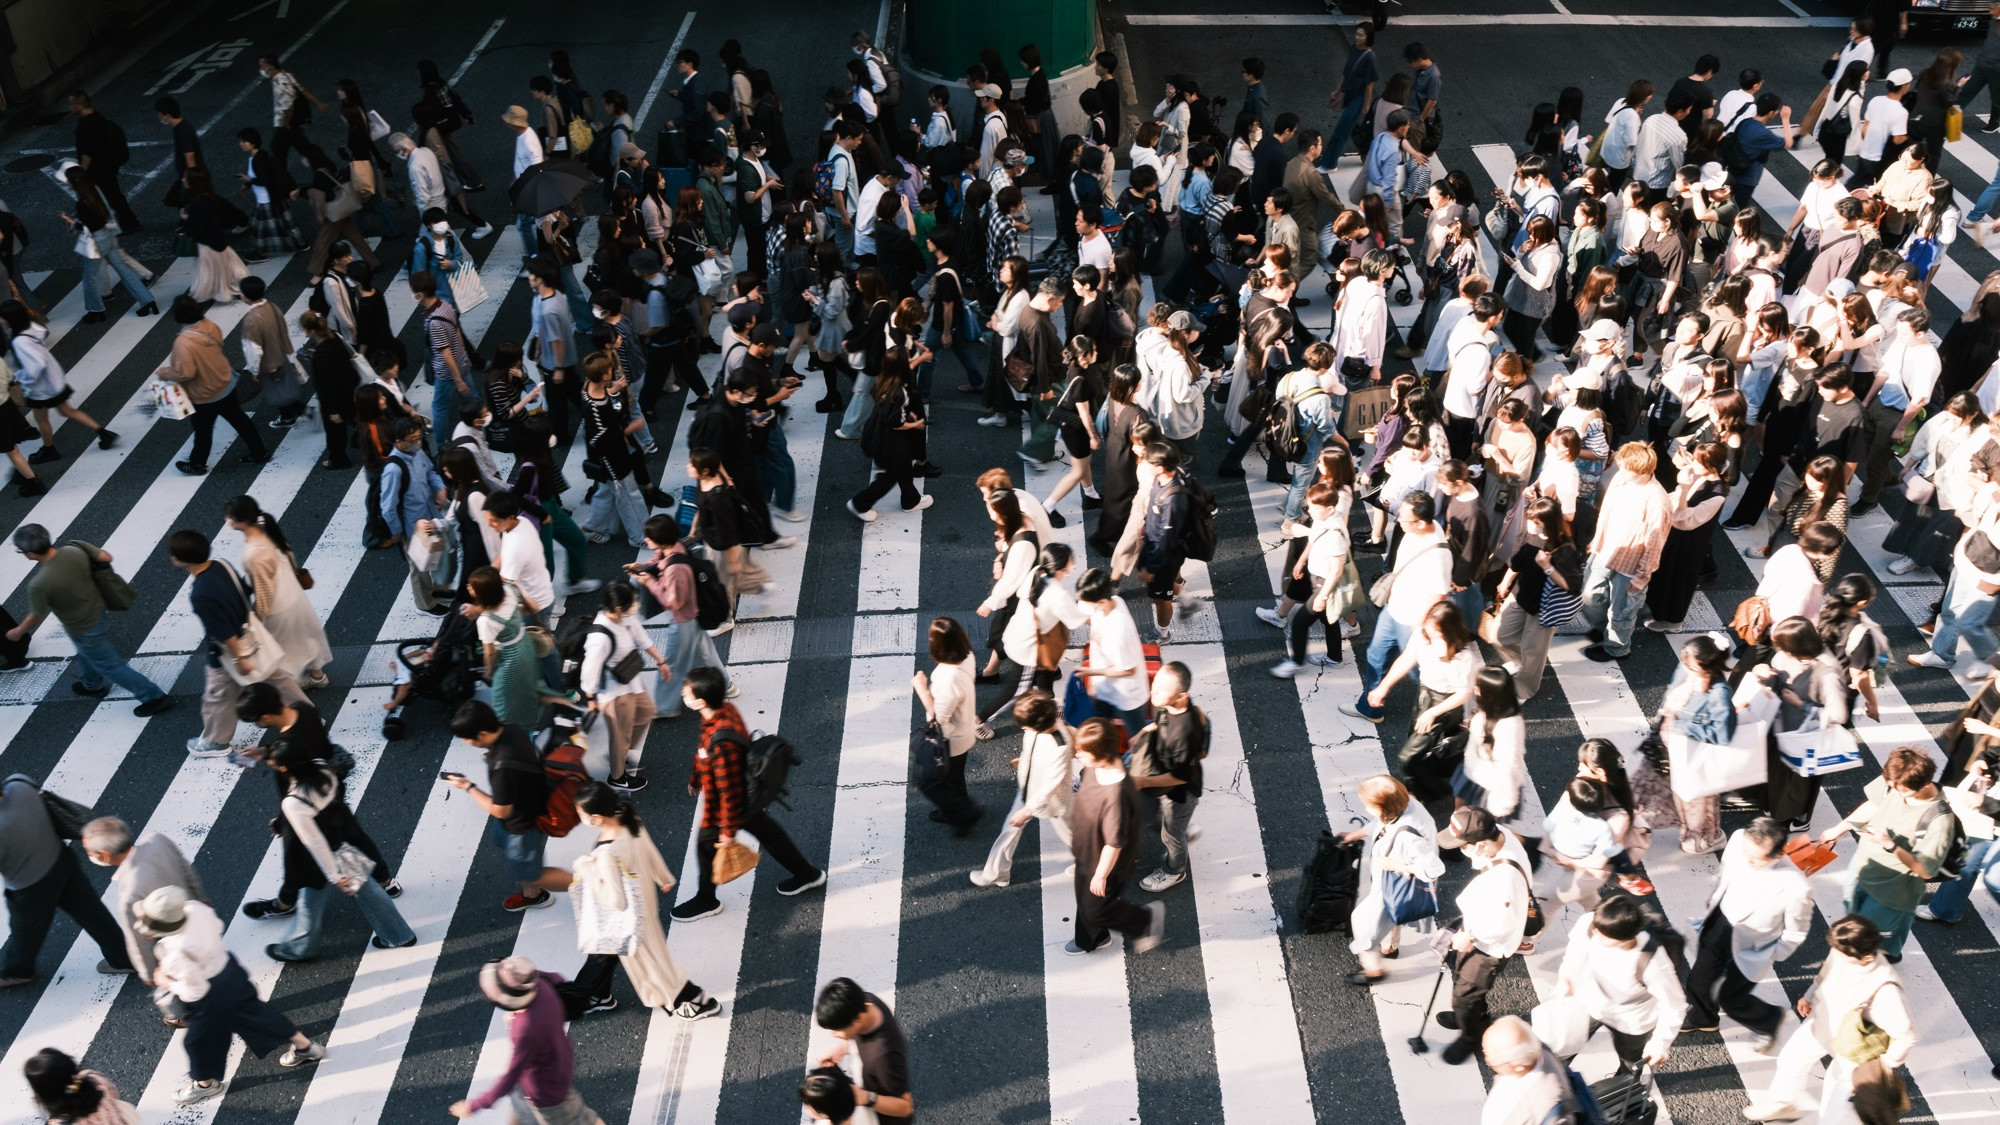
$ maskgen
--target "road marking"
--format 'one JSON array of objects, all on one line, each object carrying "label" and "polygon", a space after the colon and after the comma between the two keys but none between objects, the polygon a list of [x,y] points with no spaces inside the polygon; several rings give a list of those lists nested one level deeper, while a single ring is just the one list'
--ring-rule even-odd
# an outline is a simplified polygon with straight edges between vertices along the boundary
[{"label": "road marking", "polygon": [[634,120],[633,132],[636,137],[662,89],[694,19],[696,12],[690,11],[685,16],[660,68],[652,82]]},{"label": "road marking", "polygon": [[[1461,15],[1443,14],[1400,16],[1394,21],[1400,27],[1451,27],[1476,26],[1529,27],[1568,26],[1593,27],[1664,27],[1722,29],[1770,29],[1847,28],[1848,17],[1717,17],[1678,15],[1614,15],[1547,13],[1494,14],[1470,13]],[[1126,17],[1126,23],[1133,26],[1190,27],[1274,27],[1297,26],[1352,27],[1364,21],[1333,15],[1288,13],[1255,15],[1215,14],[1135,15]]]}]

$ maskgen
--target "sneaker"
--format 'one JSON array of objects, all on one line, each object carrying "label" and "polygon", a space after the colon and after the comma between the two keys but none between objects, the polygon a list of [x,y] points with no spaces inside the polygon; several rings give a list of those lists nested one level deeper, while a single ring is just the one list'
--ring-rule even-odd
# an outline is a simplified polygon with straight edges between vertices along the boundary
[{"label": "sneaker", "polygon": [[1308,656],[1309,663],[1322,668],[1334,668],[1340,665],[1340,661],[1324,653],[1313,653]]},{"label": "sneaker", "polygon": [[287,1049],[277,1062],[281,1067],[295,1068],[316,1063],[326,1058],[326,1047],[315,1041],[310,1041],[304,1051],[295,1047]]},{"label": "sneaker", "polygon": [[1809,831],[1811,826],[1810,814],[1803,814],[1787,822],[1786,828],[1788,833],[1801,833]]},{"label": "sneaker", "polygon": [[1358,638],[1361,634],[1361,627],[1358,621],[1354,622],[1341,621],[1340,625],[1341,635],[1344,639]]},{"label": "sneaker", "polygon": [[1751,1103],[1741,1111],[1746,1120],[1757,1122],[1784,1121],[1798,1119],[1802,1114],[1801,1109],[1792,1103],[1786,1102]]},{"label": "sneaker", "polygon": [[1357,704],[1351,702],[1338,705],[1337,710],[1342,714],[1352,718],[1360,718],[1379,725],[1384,721],[1383,716],[1371,716],[1360,710]]},{"label": "sneaker", "polygon": [[413,934],[407,941],[395,944],[388,943],[378,935],[371,938],[371,946],[376,949],[385,950],[413,947],[417,942],[417,937]]},{"label": "sneaker", "polygon": [[404,889],[398,880],[392,878],[386,883],[382,885],[384,891],[387,896],[393,899],[399,898],[403,893]]},{"label": "sneaker", "polygon": [[185,745],[188,752],[193,758],[210,759],[224,757],[230,753],[230,747],[226,744],[209,742],[197,737],[188,740]]},{"label": "sneaker", "polygon": [[1153,639],[1153,643],[1163,646],[1172,643],[1173,635],[1172,630],[1168,628],[1161,627],[1154,629]]},{"label": "sneaker", "polygon": [[1680,1033],[1713,1033],[1719,1031],[1719,1023],[1705,1022],[1697,1017],[1689,1016],[1685,1020],[1680,1029]]},{"label": "sneaker", "polygon": [[912,507],[904,509],[907,512],[912,512],[921,511],[930,508],[934,503],[934,497],[928,494],[921,496],[919,502]]},{"label": "sneaker", "polygon": [[44,464],[61,460],[61,453],[51,445],[44,445],[33,454],[28,456],[27,460],[33,464]]},{"label": "sneaker", "polygon": [[809,877],[793,876],[779,883],[777,890],[779,894],[786,896],[795,896],[824,885],[826,881],[826,874],[822,868]]},{"label": "sneaker", "polygon": [[254,920],[259,920],[289,917],[296,913],[296,903],[283,903],[275,898],[248,902],[243,907],[244,914]]},{"label": "sneaker", "polygon": [[1920,565],[1916,560],[1907,557],[1899,556],[1888,564],[1887,570],[1892,574],[1900,576],[1909,574],[1918,569]]},{"label": "sneaker", "polygon": [[1630,651],[1622,653],[1614,653],[1601,644],[1593,644],[1583,649],[1583,655],[1592,662],[1605,663],[1621,661],[1630,655]]},{"label": "sneaker", "polygon": [[107,960],[101,960],[97,963],[96,970],[99,974],[108,975],[131,975],[136,973],[135,968],[129,965],[121,967],[114,965]]},{"label": "sneaker", "polygon": [[1065,943],[1063,950],[1067,955],[1074,956],[1079,956],[1086,955],[1093,951],[1082,948],[1073,938]]},{"label": "sneaker", "polygon": [[1007,887],[1011,881],[1007,879],[988,876],[983,869],[969,873],[969,880],[973,885],[981,887]]},{"label": "sneaker", "polygon": [[496,229],[490,224],[483,222],[469,233],[469,237],[476,239],[482,239],[492,235]]},{"label": "sneaker", "polygon": [[796,510],[774,509],[772,513],[787,522],[796,523],[805,522],[807,517],[805,513]]},{"label": "sneaker", "polygon": [[713,898],[706,900],[695,898],[677,905],[671,909],[670,914],[675,922],[690,922],[714,916],[721,913],[723,908],[719,901]]},{"label": "sneaker", "polygon": [[1937,916],[1929,904],[1918,905],[1915,911],[1915,916],[1920,920],[1947,925],[1956,924],[1957,919],[1944,919]]},{"label": "sneaker", "polygon": [[87,687],[81,683],[73,683],[70,688],[74,694],[89,698],[101,700],[107,697],[111,691],[111,687],[108,683],[95,688]]},{"label": "sneaker", "polygon": [[762,549],[769,550],[781,550],[797,546],[797,539],[789,536],[781,536],[761,545]]},{"label": "sneaker", "polygon": [[1630,894],[1639,897],[1649,896],[1655,893],[1655,887],[1651,882],[1641,876],[1631,875],[1619,876],[1618,882],[1620,887]]},{"label": "sneaker", "polygon": [[97,435],[97,441],[99,449],[111,449],[120,438],[118,434],[105,428],[99,428]]},{"label": "sneaker", "polygon": [[732,680],[727,686],[725,694],[726,698],[732,699],[737,698],[740,694],[740,685]]},{"label": "sneaker", "polygon": [[616,1010],[618,1003],[617,998],[610,996],[598,998],[590,998],[586,1006],[580,1015],[588,1015],[600,1012],[606,1012]]},{"label": "sneaker", "polygon": [[671,1010],[675,1017],[690,1022],[715,1016],[722,1011],[722,1003],[714,997],[704,996],[700,999],[684,1002]]},{"label": "sneaker", "polygon": [[545,890],[540,897],[531,899],[520,891],[503,898],[502,908],[508,912],[523,912],[529,909],[543,908],[553,904],[553,893]]},{"label": "sneaker", "polygon": [[1145,934],[1133,941],[1132,950],[1134,954],[1145,954],[1158,947],[1163,939],[1166,914],[1166,907],[1163,902],[1153,901],[1144,905],[1152,916]]},{"label": "sneaker", "polygon": [[1055,528],[1062,528],[1067,526],[1068,522],[1066,518],[1060,512],[1053,509],[1048,509],[1046,514],[1051,526]]},{"label": "sneaker", "polygon": [[1752,1050],[1759,1055],[1770,1056],[1776,1053],[1780,1041],[1778,1033],[1774,1032],[1767,1035],[1760,1035],[1753,1038],[1751,1046]]},{"label": "sneaker", "polygon": [[133,714],[139,717],[149,717],[170,711],[177,707],[173,697],[163,695],[148,701],[142,702],[135,706]]},{"label": "sneaker", "polygon": [[1868,500],[1861,502],[1849,510],[1849,520],[1857,520],[1879,509],[1879,501]]},{"label": "sneaker", "polygon": [[646,779],[635,770],[629,770],[626,774],[611,778],[606,782],[610,787],[625,792],[635,792],[645,789],[648,783]]},{"label": "sneaker", "polygon": [[1668,622],[1657,619],[1649,619],[1643,626],[1649,630],[1657,633],[1666,634],[1680,632],[1684,627],[1684,622]]},{"label": "sneaker", "polygon": [[29,477],[18,478],[18,494],[25,498],[42,495],[47,492],[47,486],[37,478]]},{"label": "sneaker", "polygon": [[584,578],[568,583],[564,588],[564,596],[594,593],[602,589],[602,581],[592,578]]},{"label": "sneaker", "polygon": [[847,511],[857,519],[865,523],[875,522],[879,517],[872,509],[865,511],[858,509],[851,499],[845,505]]},{"label": "sneaker", "polygon": [[1289,615],[1282,615],[1273,607],[1258,607],[1255,612],[1258,618],[1271,626],[1282,629],[1287,625],[1290,619]]},{"label": "sneaker", "polygon": [[1926,649],[1916,653],[1909,654],[1906,659],[1913,666],[1945,670],[1953,668],[1953,663],[1938,655],[1932,650]]},{"label": "sneaker", "polygon": [[1288,658],[1269,668],[1269,674],[1275,678],[1286,679],[1291,679],[1295,677],[1302,667]]},{"label": "sneaker", "polygon": [[1185,881],[1187,877],[1186,872],[1173,873],[1162,870],[1150,874],[1142,879],[1140,885],[1148,893],[1160,893]]},{"label": "sneaker", "polygon": [[976,420],[976,424],[989,427],[1004,427],[1007,423],[1005,416],[997,413],[991,413],[982,416]]},{"label": "sneaker", "polygon": [[1034,470],[1041,470],[1055,463],[1055,458],[1039,459],[1032,456],[1025,451],[1017,451],[1018,458]]},{"label": "sneaker", "polygon": [[175,1105],[184,1107],[221,1096],[226,1088],[221,1081],[205,1084],[190,1080],[178,1088],[174,1096]]},{"label": "sneaker", "polygon": [[0,977],[0,989],[16,987],[32,983],[36,978],[32,973],[26,976],[18,977]]},{"label": "sneaker", "polygon": [[316,690],[326,687],[330,684],[330,679],[323,671],[307,677],[300,678],[298,682],[303,690]]},{"label": "sneaker", "polygon": [[734,629],[735,623],[733,619],[726,621],[720,625],[713,629],[704,631],[711,638],[718,638],[728,633]]},{"label": "sneaker", "polygon": [[267,423],[270,428],[281,430],[292,428],[298,424],[300,418],[288,418],[281,415],[273,418]]},{"label": "sneaker", "polygon": [[837,439],[851,441],[856,440],[855,435],[851,435],[840,429],[836,428],[832,433]]}]

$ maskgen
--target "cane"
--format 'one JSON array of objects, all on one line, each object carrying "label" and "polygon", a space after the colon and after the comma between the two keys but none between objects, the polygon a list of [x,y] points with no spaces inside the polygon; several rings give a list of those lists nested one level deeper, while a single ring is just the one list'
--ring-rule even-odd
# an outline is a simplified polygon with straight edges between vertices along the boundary
[{"label": "cane", "polygon": [[1444,977],[1449,970],[1448,967],[1442,967],[1434,982],[1433,989],[1420,1020],[1418,1033],[1408,1040],[1409,1047],[1414,1054],[1423,1055],[1429,1050],[1422,1030],[1427,1026]]}]

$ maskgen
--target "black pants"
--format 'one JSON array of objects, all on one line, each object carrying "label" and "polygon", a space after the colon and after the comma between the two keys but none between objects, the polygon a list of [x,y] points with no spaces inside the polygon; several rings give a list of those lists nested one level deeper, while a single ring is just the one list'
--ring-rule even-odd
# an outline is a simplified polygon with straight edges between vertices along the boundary
[{"label": "black pants", "polygon": [[379,505],[376,501],[380,494],[381,466],[364,467],[364,474],[367,480],[369,502],[365,506],[367,510],[364,528],[364,546],[373,549],[387,542],[393,535],[381,514]]},{"label": "black pants", "polygon": [[[1295,663],[1304,664],[1307,658],[1309,643],[1309,630],[1313,623],[1323,619],[1322,615],[1312,612],[1309,602],[1296,607],[1289,623],[1290,659]],[[1325,618],[1325,648],[1329,659],[1339,660],[1342,652],[1342,642],[1339,619]]]},{"label": "black pants", "polygon": [[1095,872],[1095,861],[1090,864],[1078,863],[1074,879],[1077,904],[1076,943],[1085,950],[1094,950],[1103,944],[1114,930],[1130,938],[1141,937],[1146,931],[1152,919],[1149,911],[1121,898],[1125,879],[1114,874],[1107,882],[1107,895],[1099,896],[1090,892],[1090,884]]},{"label": "black pants", "polygon": [[1689,1017],[1702,1026],[1718,1023],[1720,1014],[1724,1012],[1739,1023],[1764,1036],[1774,1035],[1782,1024],[1784,1010],[1755,996],[1753,982],[1743,975],[1734,958],[1731,923],[1717,910],[1712,910],[1702,925],[1695,957],[1686,984]]},{"label": "black pants", "polygon": [[1479,425],[1476,418],[1466,418],[1448,412],[1443,416],[1451,457],[1463,462],[1472,463],[1479,444]]},{"label": "black pants", "polygon": [[1621,1069],[1635,1069],[1644,1055],[1644,1050],[1650,1038],[1650,1032],[1637,1034],[1621,1032],[1596,1020],[1590,1020],[1589,1033],[1594,1036],[1599,1028],[1606,1028],[1610,1031],[1616,1056],[1622,1065]]},{"label": "black pants", "polygon": [[1508,309],[1503,316],[1503,332],[1523,358],[1536,356],[1541,353],[1535,343],[1543,318],[1530,316]]},{"label": "black pants", "polygon": [[1487,999],[1493,983],[1506,963],[1505,959],[1474,951],[1456,954],[1456,968],[1452,992],[1452,1009],[1459,1025],[1458,1034],[1460,1039],[1469,1041],[1476,1047],[1492,1019]]},{"label": "black pants", "polygon": [[314,166],[333,165],[332,161],[323,150],[312,141],[302,126],[293,125],[272,130],[270,149],[281,168],[285,168],[289,151],[294,147]]},{"label": "black pants", "polygon": [[649,342],[645,348],[646,376],[639,393],[639,403],[642,411],[649,421],[655,419],[658,403],[669,382],[676,382],[698,397],[708,394],[707,384],[699,372],[696,354],[690,344],[663,344]]},{"label": "black pants", "polygon": [[[593,954],[586,957],[583,965],[567,984],[591,999],[598,1000],[610,998],[614,971],[619,965],[619,956],[612,954]],[[690,979],[666,1007],[671,1009],[691,1000],[699,1000],[705,995],[704,991]]]},{"label": "black pants", "polygon": [[1788,460],[1786,453],[1797,445],[1801,433],[1811,420],[1805,404],[1780,407],[1766,418],[1762,457],[1747,483],[1736,508],[1729,518],[1730,522],[1749,523],[1761,517],[1772,496],[1777,480]]},{"label": "black pants", "polygon": [[[741,828],[755,837],[764,853],[775,859],[794,877],[808,878],[819,872],[802,854],[780,825],[765,812],[758,812],[749,817]],[[712,866],[721,829],[702,827],[697,836],[697,852],[698,900],[712,903],[716,897]]]},{"label": "black pants", "polygon": [[946,772],[937,782],[921,787],[924,794],[944,815],[947,823],[957,827],[968,825],[978,817],[980,810],[969,794],[964,777],[969,753],[949,755]]},{"label": "black pants", "polygon": [[[556,371],[543,367],[539,368],[544,386],[544,397],[553,433],[565,456],[573,439],[575,427],[584,413],[581,379],[578,368],[572,366]],[[559,464],[563,457],[557,457]]]},{"label": "black pants", "polygon": [[[349,451],[350,427],[345,419],[352,407],[345,407],[339,416],[340,420],[329,414],[322,415],[325,432],[325,446],[323,460],[338,468],[347,467],[350,463]],[[376,494],[370,493],[371,499]]]},{"label": "black pants", "polygon": [[197,466],[207,467],[213,443],[213,432],[217,418],[227,421],[245,443],[251,456],[263,458],[268,452],[253,422],[248,416],[233,390],[212,402],[195,404],[192,420],[194,439],[190,460]]},{"label": "black pants", "polygon": [[899,489],[901,505],[904,510],[911,510],[922,498],[916,487],[913,462],[906,457],[898,457],[889,466],[884,468],[865,486],[853,496],[851,502],[858,511],[867,512],[892,489]]},{"label": "black pants", "polygon": [[0,952],[0,978],[32,978],[35,974],[35,964],[58,909],[67,914],[97,943],[105,960],[115,967],[130,968],[123,933],[86,876],[73,848],[64,843],[51,870],[30,886],[4,891],[10,925],[9,937]]},{"label": "black pants", "polygon": [[759,204],[747,204],[739,213],[739,222],[746,242],[748,271],[765,277],[769,276],[767,253],[766,224],[761,217],[761,208]]},{"label": "black pants", "polygon": [[143,225],[133,211],[119,183],[116,170],[107,166],[100,170],[94,167],[87,172],[88,178],[99,191],[122,229],[129,234],[141,230]]}]

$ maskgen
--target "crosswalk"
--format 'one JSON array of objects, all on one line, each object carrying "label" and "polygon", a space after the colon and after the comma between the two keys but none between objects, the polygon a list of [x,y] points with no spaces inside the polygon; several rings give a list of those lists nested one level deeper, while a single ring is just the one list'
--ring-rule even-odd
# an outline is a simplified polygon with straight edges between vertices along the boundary
[{"label": "crosswalk", "polygon": [[[969,886],[1010,793],[1010,734],[976,749],[971,783],[990,815],[968,839],[947,838],[905,781],[925,627],[940,612],[967,623],[990,578],[989,529],[971,478],[998,463],[1039,492],[1054,479],[1016,464],[1010,436],[970,426],[974,405],[944,392],[934,413],[935,506],[856,525],[841,504],[867,478],[862,458],[810,410],[794,411],[786,432],[800,475],[796,549],[762,552],[773,579],[720,644],[751,727],[786,732],[805,756],[781,822],[829,877],[824,894],[778,898],[768,868],[721,889],[722,915],[670,931],[674,954],[724,1011],[692,1025],[634,1004],[578,1023],[580,1090],[607,1120],[685,1123],[792,1119],[796,1077],[835,1043],[809,1019],[817,984],[848,975],[895,1007],[913,1046],[913,1078],[927,1120],[1167,1121],[1466,1120],[1479,1111],[1487,1076],[1407,1049],[1438,971],[1435,957],[1413,940],[1374,989],[1348,988],[1344,938],[1296,933],[1291,906],[1314,836],[1360,815],[1355,784],[1386,767],[1408,721],[1401,698],[1378,728],[1334,709],[1360,691],[1355,658],[1281,682],[1265,676],[1283,641],[1251,614],[1278,582],[1282,493],[1251,456],[1246,483],[1222,482],[1224,545],[1214,563],[1187,568],[1193,607],[1165,654],[1188,665],[1215,732],[1189,882],[1167,892],[1169,940],[1157,954],[1064,956],[1075,907],[1064,847],[1046,825],[1028,834],[1008,889]],[[480,960],[516,952],[560,973],[578,965],[567,906],[509,916],[497,908],[504,885],[477,806],[434,779],[439,768],[479,774],[478,752],[450,738],[436,705],[413,704],[409,737],[387,744],[379,733],[393,643],[436,630],[402,595],[402,559],[360,547],[367,494],[359,474],[318,471],[319,424],[267,432],[276,456],[255,468],[236,465],[223,427],[208,478],[175,473],[188,433],[143,411],[145,377],[165,358],[172,329],[135,317],[84,327],[74,271],[40,280],[56,348],[85,407],[126,436],[113,451],[89,449],[67,428],[46,496],[0,500],[0,519],[102,543],[142,593],[117,642],[184,706],[152,720],[131,716],[129,700],[81,701],[67,692],[68,639],[44,628],[28,671],[0,676],[0,772],[46,777],[51,788],[175,840],[207,876],[232,949],[259,987],[331,1048],[327,1061],[303,1076],[233,1054],[227,1098],[176,1110],[171,1095],[186,1073],[179,1035],[159,1026],[139,984],[94,973],[97,949],[65,919],[51,929],[38,982],[0,994],[0,1123],[37,1121],[19,1074],[27,1056],[57,1045],[111,1075],[149,1123],[250,1119],[356,1123],[419,1118],[483,1088],[506,1065],[507,1029],[471,983]],[[319,963],[281,966],[262,952],[284,930],[241,913],[280,879],[263,780],[184,753],[200,677],[200,631],[162,547],[176,527],[218,531],[222,502],[245,491],[280,518],[317,582],[310,596],[335,642],[334,685],[317,693],[335,740],[355,755],[350,797],[399,870],[414,947],[374,950],[351,912],[336,913]],[[1954,929],[1920,926],[1902,966],[1922,1044],[1910,1061],[1914,1099],[1936,1120],[2000,1120],[2000,1020],[1991,991],[2000,905],[1976,892],[1974,916]],[[1648,639],[1626,664],[1593,664],[1569,634],[1553,645],[1548,687],[1529,707],[1533,818],[1568,777],[1578,739],[1605,736],[1632,752],[1672,670],[1669,644]],[[1658,1084],[1663,1120],[1725,1121],[1769,1083],[1772,1064],[1730,1025],[1721,1037],[1686,1035]],[[639,797],[650,833],[684,878],[691,872],[699,805],[681,792],[695,721],[657,723],[645,755],[655,785]],[[1936,750],[1932,733],[1976,685],[1969,661],[1952,675],[1910,670],[1882,692],[1882,720],[1859,725],[1875,758],[1902,744]],[[1939,593],[1936,576],[1888,574],[1879,513],[1856,521],[1849,560],[1884,587],[1873,611],[1902,653],[1919,643],[1909,616]],[[508,227],[477,252],[491,300],[463,318],[467,337],[484,347],[519,336],[526,309],[519,237]],[[1647,864],[1664,910],[1678,922],[1698,914],[1716,867],[1660,833]],[[1522,1012],[1551,987],[1573,913],[1552,916],[1544,944],[1495,990],[1497,1006]],[[1961,241],[1933,288],[1940,316],[1965,307],[1992,258]],[[1720,617],[1753,587],[1761,564],[1728,550],[1701,604]],[[1788,218],[1812,151],[1776,156],[1757,203]],[[685,482],[683,414],[663,412],[657,477],[670,493]],[[1996,168],[1993,155],[1970,138],[1948,147],[1945,170],[1974,191]],[[290,320],[305,308],[302,260],[257,266]],[[1760,991],[1776,1002],[1800,994],[1825,946],[1818,937]],[[1451,149],[1477,181],[1504,183],[1514,156],[1504,145]],[[1832,778],[1814,820],[1822,827],[1860,802],[1860,777]],[[1838,866],[1813,881],[1822,921],[1841,914]],[[0,589],[21,603],[30,563],[0,554]],[[411,333],[413,307],[400,278],[387,283],[393,327]],[[1082,554],[1086,514],[1072,494],[1060,538]],[[168,296],[187,287],[192,261],[176,260],[154,284]],[[1615,1065],[1601,1040],[1578,1063],[1593,1078]],[[581,834],[551,844],[550,863],[566,864],[586,846]],[[624,550],[593,547],[590,571],[609,576]],[[241,305],[211,314],[234,341]],[[241,546],[225,529],[215,540],[225,558]]]}]

